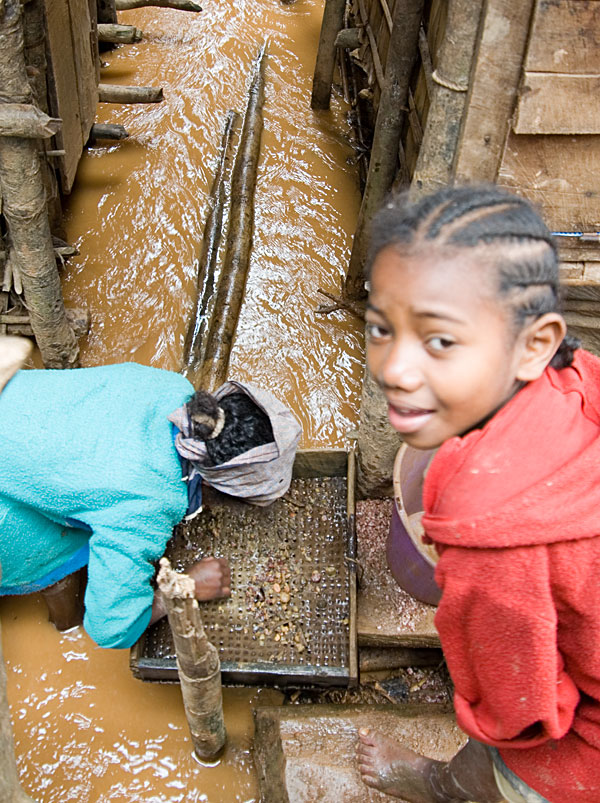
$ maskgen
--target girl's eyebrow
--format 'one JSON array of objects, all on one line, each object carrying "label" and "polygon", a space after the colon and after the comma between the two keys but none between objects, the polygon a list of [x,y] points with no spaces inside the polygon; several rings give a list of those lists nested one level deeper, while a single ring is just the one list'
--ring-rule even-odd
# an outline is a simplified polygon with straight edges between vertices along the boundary
[{"label": "girl's eyebrow", "polygon": [[414,312],[415,317],[420,318],[433,318],[437,320],[448,321],[463,325],[467,323],[466,320],[456,317],[444,311],[429,310],[425,309],[426,310],[418,310]]}]

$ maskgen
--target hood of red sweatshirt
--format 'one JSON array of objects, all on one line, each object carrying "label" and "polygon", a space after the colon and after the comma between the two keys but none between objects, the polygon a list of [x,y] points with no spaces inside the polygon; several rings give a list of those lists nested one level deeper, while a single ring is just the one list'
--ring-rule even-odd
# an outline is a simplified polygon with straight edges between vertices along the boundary
[{"label": "hood of red sweatshirt", "polygon": [[440,544],[469,547],[516,547],[593,537],[600,534],[600,359],[581,349],[576,351],[572,366],[558,371],[549,367],[540,378],[521,389],[483,428],[449,440],[439,448],[426,475],[423,494],[424,510],[423,524],[428,538]]}]

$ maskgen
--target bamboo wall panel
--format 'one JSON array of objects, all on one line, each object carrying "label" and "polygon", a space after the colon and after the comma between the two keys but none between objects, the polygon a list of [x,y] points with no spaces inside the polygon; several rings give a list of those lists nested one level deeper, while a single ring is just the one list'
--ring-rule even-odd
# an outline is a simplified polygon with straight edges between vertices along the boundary
[{"label": "bamboo wall panel", "polygon": [[600,231],[600,187],[598,183],[600,172],[600,136],[545,136],[519,135],[511,133],[508,139],[498,178],[498,183],[531,199],[542,207],[546,222],[553,231]]},{"label": "bamboo wall panel", "polygon": [[58,163],[63,191],[67,193],[71,190],[82,151],[95,117],[97,98],[97,68],[94,56],[92,33],[92,21],[87,0],[45,0],[49,56],[49,76],[53,95],[51,102],[53,115],[61,118],[63,122],[62,130],[57,137],[57,146],[65,151],[65,155],[58,158]]},{"label": "bamboo wall panel", "polygon": [[599,71],[600,34],[600,0],[555,0],[551,3],[542,0],[538,0],[535,9],[525,69],[529,71],[580,74],[595,73]]}]

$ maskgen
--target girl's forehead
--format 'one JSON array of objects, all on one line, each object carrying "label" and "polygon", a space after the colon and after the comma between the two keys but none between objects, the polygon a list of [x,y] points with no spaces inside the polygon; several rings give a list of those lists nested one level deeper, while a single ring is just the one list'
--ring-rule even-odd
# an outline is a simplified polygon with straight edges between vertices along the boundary
[{"label": "girl's forehead", "polygon": [[467,250],[437,253],[407,253],[393,247],[388,247],[380,252],[374,261],[370,278],[371,298],[375,305],[418,304],[445,303],[461,308],[504,306],[498,294],[497,281],[497,272],[489,261]]}]

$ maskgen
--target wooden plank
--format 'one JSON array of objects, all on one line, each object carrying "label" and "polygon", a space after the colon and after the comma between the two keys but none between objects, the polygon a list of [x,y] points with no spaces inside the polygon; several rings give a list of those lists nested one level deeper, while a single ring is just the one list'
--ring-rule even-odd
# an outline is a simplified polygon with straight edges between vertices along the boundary
[{"label": "wooden plank", "polygon": [[598,71],[600,56],[600,2],[596,0],[537,0],[532,26],[525,68],[529,71],[571,73],[593,73]]},{"label": "wooden plank", "polygon": [[529,30],[529,26],[534,0],[488,0],[480,26],[479,44],[475,55],[470,88],[458,143],[454,169],[456,180],[483,180],[494,181],[497,177],[516,99]]},{"label": "wooden plank", "polygon": [[592,232],[597,231],[600,220],[600,189],[597,178],[600,173],[600,136],[546,136],[518,135],[511,132],[507,142],[497,182],[518,194],[526,196],[542,208],[545,221],[552,231],[569,231]]},{"label": "wooden plank", "polygon": [[513,128],[516,134],[600,134],[600,106],[592,100],[600,95],[600,74],[578,75],[526,72],[520,94]]},{"label": "wooden plank", "polygon": [[57,157],[63,192],[70,192],[84,143],[82,134],[81,117],[78,99],[78,92],[75,61],[71,42],[71,26],[68,0],[45,0],[45,8],[48,42],[48,71],[53,90],[50,94],[51,110],[52,116],[61,118],[63,122],[61,130],[56,137],[58,149],[64,150],[66,155]]},{"label": "wooden plank", "polygon": [[77,87],[82,135],[84,145],[87,140],[96,115],[96,109],[98,98],[96,67],[92,48],[93,32],[88,0],[69,0],[69,6],[71,25],[71,37],[76,71]]}]

